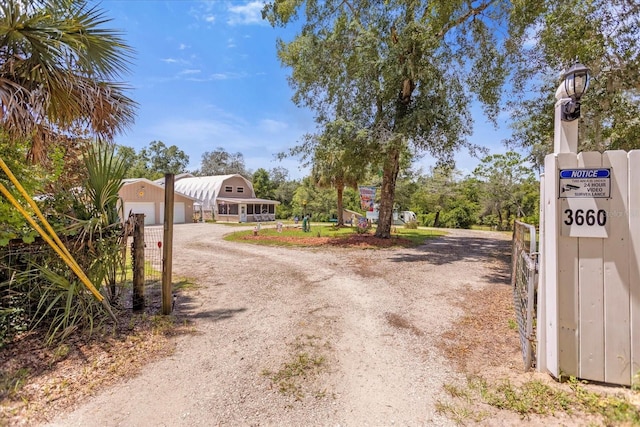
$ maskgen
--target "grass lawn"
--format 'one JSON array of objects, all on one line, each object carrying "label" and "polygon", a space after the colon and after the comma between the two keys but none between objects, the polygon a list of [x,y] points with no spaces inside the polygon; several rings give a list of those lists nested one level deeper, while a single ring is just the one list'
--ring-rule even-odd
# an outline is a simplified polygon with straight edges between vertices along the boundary
[{"label": "grass lawn", "polygon": [[376,248],[393,247],[412,247],[422,245],[427,239],[446,235],[445,231],[430,229],[406,229],[402,227],[392,227],[391,239],[383,239],[375,238],[373,228],[365,233],[357,233],[356,227],[346,227],[338,228],[332,225],[322,225],[313,223],[310,232],[303,232],[300,226],[285,225],[279,233],[275,227],[262,227],[255,236],[253,230],[249,230],[234,232],[225,236],[224,240],[265,245],[286,246],[330,246]]}]

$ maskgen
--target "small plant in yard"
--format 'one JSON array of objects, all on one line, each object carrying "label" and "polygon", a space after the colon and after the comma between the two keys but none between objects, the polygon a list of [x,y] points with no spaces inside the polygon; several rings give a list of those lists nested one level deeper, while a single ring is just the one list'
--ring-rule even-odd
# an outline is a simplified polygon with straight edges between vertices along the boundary
[{"label": "small plant in yard", "polygon": [[186,291],[199,289],[201,286],[192,279],[186,278],[182,279],[177,283],[173,283],[173,289],[175,290]]},{"label": "small plant in yard", "polygon": [[470,408],[471,404],[468,406],[456,405],[439,401],[437,401],[435,407],[437,413],[445,415],[460,425],[465,425],[465,422],[472,421],[477,423],[483,421],[488,415],[482,411],[476,411]]},{"label": "small plant in yard", "polygon": [[356,229],[356,233],[359,234],[366,234],[371,228],[371,226],[369,222],[364,223],[360,222],[358,222]]},{"label": "small plant in yard", "polygon": [[[305,397],[306,382],[310,381],[316,376],[320,374],[326,365],[326,358],[320,352],[320,348],[316,341],[320,338],[313,336],[306,336],[304,337],[297,337],[293,344],[294,354],[291,361],[283,363],[279,369],[275,372],[268,369],[262,370],[262,375],[270,379],[273,385],[277,388],[280,393],[294,397],[297,401]],[[326,391],[315,391],[311,393],[317,398],[326,397]]]},{"label": "small plant in yard", "polygon": [[417,229],[418,227],[418,222],[413,220],[411,221],[409,221],[404,224],[404,228],[409,229]]},{"label": "small plant in yard", "polygon": [[11,372],[6,372],[0,371],[0,401],[6,397],[13,398],[14,395],[19,392],[26,383],[29,376],[29,370],[26,368],[21,368]]},{"label": "small plant in yard", "polygon": [[68,356],[70,349],[69,345],[64,343],[59,345],[58,345],[53,352],[52,358],[51,359],[49,363],[50,367],[59,361],[63,360]]},{"label": "small plant in yard", "polygon": [[154,315],[149,319],[151,320],[152,330],[153,334],[162,335],[167,335],[173,333],[176,327],[176,318],[171,315]]}]

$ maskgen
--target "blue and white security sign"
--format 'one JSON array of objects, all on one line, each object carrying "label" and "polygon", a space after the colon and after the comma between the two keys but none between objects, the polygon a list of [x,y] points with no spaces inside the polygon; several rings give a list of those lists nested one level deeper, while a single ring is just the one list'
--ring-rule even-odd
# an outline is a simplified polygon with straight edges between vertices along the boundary
[{"label": "blue and white security sign", "polygon": [[580,168],[578,169],[565,169],[559,170],[559,181],[560,185],[559,194],[559,198],[609,198],[611,186],[611,170],[607,168]]}]

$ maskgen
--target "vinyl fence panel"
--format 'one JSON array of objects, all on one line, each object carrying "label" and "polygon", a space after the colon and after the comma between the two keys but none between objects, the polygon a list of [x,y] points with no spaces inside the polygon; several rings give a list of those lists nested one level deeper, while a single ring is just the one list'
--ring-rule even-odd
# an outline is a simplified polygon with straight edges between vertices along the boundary
[{"label": "vinyl fence panel", "polygon": [[[551,154],[545,158],[545,175],[541,183],[542,222],[541,229],[541,250],[539,292],[539,321],[543,322],[540,338],[546,340],[538,346],[546,355],[540,359],[539,369],[549,371],[553,376],[574,375],[582,379],[625,385],[640,381],[640,150],[628,152],[620,151]],[[567,174],[584,173],[587,179],[567,178]],[[594,171],[602,172],[602,177],[588,174]],[[595,192],[598,187],[605,188],[604,193]]]}]

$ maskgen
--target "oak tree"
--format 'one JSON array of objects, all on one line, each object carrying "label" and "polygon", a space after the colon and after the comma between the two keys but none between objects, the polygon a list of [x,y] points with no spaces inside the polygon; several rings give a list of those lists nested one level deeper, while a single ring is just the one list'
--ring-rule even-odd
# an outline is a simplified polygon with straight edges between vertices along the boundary
[{"label": "oak tree", "polygon": [[376,236],[386,238],[390,237],[396,182],[401,164],[401,153],[407,150],[424,151],[439,159],[450,160],[457,149],[473,147],[466,138],[473,129],[469,109],[472,93],[486,106],[485,111],[492,120],[497,116],[500,90],[507,72],[496,29],[507,24],[510,3],[491,0],[453,0],[436,2],[409,0],[328,0],[323,2],[298,0],[274,0],[265,5],[263,15],[274,26],[288,26],[300,15],[304,17],[299,34],[291,41],[278,40],[278,56],[284,65],[291,68],[290,84],[294,90],[293,101],[314,111],[318,123],[323,124],[340,117],[346,117],[368,131],[369,139],[375,143],[381,160],[383,174],[380,195],[380,212]]}]

